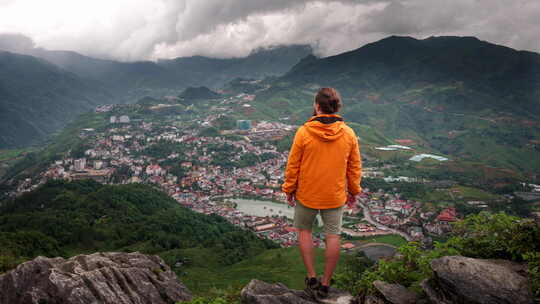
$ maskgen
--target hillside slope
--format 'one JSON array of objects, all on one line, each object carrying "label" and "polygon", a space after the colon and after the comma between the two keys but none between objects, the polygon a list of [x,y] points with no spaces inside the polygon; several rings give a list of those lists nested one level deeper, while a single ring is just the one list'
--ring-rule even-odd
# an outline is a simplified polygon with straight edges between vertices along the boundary
[{"label": "hillside slope", "polygon": [[65,71],[43,60],[30,56],[0,51],[0,148],[28,145],[61,128],[72,118],[81,113],[90,110],[98,104],[110,103],[112,98],[100,85],[92,81],[85,80],[74,74]]},{"label": "hillside slope", "polygon": [[524,51],[520,51],[482,41],[474,37],[457,37],[449,36],[435,37],[419,40],[409,37],[391,36],[376,42],[368,44],[356,50],[330,57],[312,60],[298,65],[281,79],[299,83],[322,82],[341,88],[347,95],[362,97],[367,91],[380,90],[382,101],[403,98],[403,92],[432,85],[455,84],[455,97],[461,97],[453,101],[436,98],[444,96],[429,96],[426,102],[437,102],[449,110],[472,111],[480,111],[488,106],[493,110],[507,111],[526,115],[533,114],[537,117],[540,113],[540,54]]},{"label": "hillside slope", "polygon": [[138,100],[147,96],[157,98],[165,96],[177,96],[184,88],[205,86],[215,89],[238,77],[257,78],[282,75],[301,59],[312,52],[309,46],[302,45],[280,46],[254,50],[249,56],[242,58],[221,59],[198,56],[156,61],[123,62],[89,57],[70,51],[53,51],[34,47],[31,40],[23,36],[19,37],[24,42],[16,45],[10,43],[12,36],[0,33],[0,149],[22,147],[39,142],[48,135],[58,130],[79,113],[92,109],[96,104],[119,103],[134,103]]},{"label": "hillside slope", "polygon": [[371,127],[391,140],[406,139],[414,141],[418,148],[460,159],[531,172],[540,170],[540,66],[540,54],[516,50],[482,41],[472,37],[432,37],[422,40],[406,37],[391,36],[353,51],[326,58],[306,57],[285,75],[268,83],[272,87],[258,95],[254,104],[258,109],[253,118],[278,118],[289,117],[293,123],[303,122],[312,112],[313,95],[319,86],[332,86],[338,88],[344,98],[343,114],[348,121]]},{"label": "hillside slope", "polygon": [[[247,56],[239,58],[212,58],[201,56],[183,57],[159,60],[157,62],[147,61],[124,62],[88,57],[73,51],[49,50],[29,46],[15,48],[9,51],[26,54],[41,58],[83,78],[94,80],[102,85],[120,102],[131,102],[144,96],[161,97],[165,95],[177,95],[181,90],[190,86],[205,86],[215,89],[219,88],[236,77],[243,77],[260,79],[269,76],[279,76],[284,74],[302,58],[312,53],[311,47],[304,45],[290,45],[256,49]],[[0,35],[0,49],[9,47],[6,43],[2,44],[2,40],[5,35]]]},{"label": "hillside slope", "polygon": [[220,265],[229,265],[255,255],[269,248],[279,247],[271,241],[259,239],[255,234],[236,227],[220,216],[199,214],[179,205],[176,201],[165,194],[147,185],[137,184],[106,186],[90,180],[76,182],[50,181],[36,190],[11,201],[3,201],[0,205],[0,271],[8,270],[20,262],[40,255],[49,256],[71,256],[77,254],[104,250],[121,251],[138,251],[151,254],[160,254],[170,266],[182,260],[184,256],[175,254],[174,250],[203,248],[212,250]]}]

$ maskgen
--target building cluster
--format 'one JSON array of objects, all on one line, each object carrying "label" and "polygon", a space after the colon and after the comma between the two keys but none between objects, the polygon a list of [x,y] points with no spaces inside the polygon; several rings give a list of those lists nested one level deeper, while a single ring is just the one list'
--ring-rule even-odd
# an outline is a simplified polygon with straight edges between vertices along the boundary
[{"label": "building cluster", "polygon": [[[400,199],[399,194],[384,193],[380,188],[377,192],[372,192],[368,189],[364,189],[364,192],[360,195],[359,204],[365,207],[364,211],[369,213],[362,218],[368,222],[363,221],[355,224],[346,229],[344,233],[354,236],[370,236],[384,234],[400,234],[408,240],[417,240],[422,241],[431,235],[441,236],[453,230],[450,223],[459,220],[455,207],[447,207],[438,213],[432,211],[422,212],[422,203],[416,201]],[[351,214],[358,214],[357,208],[353,208],[348,212]]]},{"label": "building cluster", "polygon": [[[69,152],[61,159],[55,161],[39,176],[21,181],[15,195],[32,190],[49,179],[59,179],[76,180],[90,178],[102,183],[147,183],[156,185],[182,205],[200,213],[217,214],[224,217],[234,224],[253,231],[262,237],[269,238],[287,247],[296,243],[296,235],[289,220],[283,216],[270,216],[262,217],[246,214],[222,202],[227,198],[249,198],[285,202],[286,198],[280,188],[287,159],[287,152],[280,152],[266,140],[282,137],[293,132],[294,127],[280,122],[243,122],[239,125],[251,127],[238,132],[246,132],[244,137],[230,138],[225,136],[205,137],[198,129],[167,122],[132,121],[127,115],[110,116],[110,126],[98,132],[91,128],[81,135],[88,147],[81,156],[75,157]],[[421,203],[402,199],[396,194],[385,193],[381,190],[372,193],[366,189],[360,196],[358,205],[347,209],[347,215],[354,218],[369,217],[371,223],[359,223],[347,230],[356,233],[370,233],[383,231],[387,233],[398,232],[411,239],[422,239],[426,233],[441,234],[448,230],[448,223],[456,219],[455,209],[446,209],[437,216],[420,212]],[[380,177],[383,168],[365,168],[364,176]],[[199,125],[211,125],[220,115],[209,114],[203,119],[198,121]],[[100,105],[95,112],[107,112],[117,108]],[[236,165],[249,155],[254,161]],[[315,244],[324,246],[320,239],[315,238]],[[167,145],[172,145],[173,149],[167,149]]]},{"label": "building cluster", "polygon": [[[442,235],[452,231],[451,222],[454,222],[458,220],[456,209],[454,207],[450,207],[444,209],[437,215],[433,221],[426,222],[422,225],[424,229],[431,234],[438,235]],[[429,214],[421,214],[421,218],[426,219],[426,220],[433,216],[436,213],[431,213]]]}]

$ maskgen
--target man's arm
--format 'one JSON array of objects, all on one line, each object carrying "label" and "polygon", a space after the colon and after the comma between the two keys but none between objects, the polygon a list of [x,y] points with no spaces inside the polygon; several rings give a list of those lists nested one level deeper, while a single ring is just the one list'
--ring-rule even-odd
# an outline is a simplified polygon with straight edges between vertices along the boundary
[{"label": "man's arm", "polygon": [[303,127],[301,126],[297,131],[295,135],[291,149],[289,153],[288,158],[287,165],[285,173],[285,180],[282,186],[282,190],[289,195],[295,192],[297,187],[297,182],[304,148],[302,140],[303,134]]},{"label": "man's arm", "polygon": [[361,181],[362,164],[361,160],[360,151],[360,146],[359,142],[354,135],[353,144],[349,156],[347,166],[347,170],[348,192],[352,195],[356,195],[360,193],[362,189],[360,185]]}]

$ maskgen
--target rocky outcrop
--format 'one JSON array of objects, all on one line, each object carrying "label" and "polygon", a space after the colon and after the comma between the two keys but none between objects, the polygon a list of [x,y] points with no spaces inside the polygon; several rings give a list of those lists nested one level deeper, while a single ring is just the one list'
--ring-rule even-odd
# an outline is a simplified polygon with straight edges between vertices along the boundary
[{"label": "rocky outcrop", "polygon": [[532,217],[536,224],[540,227],[540,212],[532,212]]},{"label": "rocky outcrop", "polygon": [[430,261],[435,275],[433,279],[423,281],[421,285],[427,295],[432,302],[438,304],[462,303],[479,304],[483,303],[498,304],[533,304],[534,300],[529,290],[526,266],[506,260],[477,259],[460,256],[447,256]]},{"label": "rocky outcrop", "polygon": [[248,304],[310,304],[317,303],[340,304],[349,304],[353,297],[348,293],[334,288],[330,288],[330,293],[328,298],[323,300],[317,301],[308,296],[304,291],[290,289],[282,283],[271,284],[255,279],[254,279],[242,289],[241,294],[242,302]]},{"label": "rocky outcrop", "polygon": [[373,282],[374,287],[382,294],[387,301],[393,304],[415,304],[417,301],[417,297],[415,293],[409,290],[403,286],[399,284],[392,284],[379,280]]},{"label": "rocky outcrop", "polygon": [[21,304],[56,303],[68,304],[72,303],[83,304],[109,303],[113,304],[174,303],[180,301],[186,301],[192,298],[191,294],[159,256],[145,255],[137,252],[132,253],[108,252],[76,256],[69,259],[37,257],[33,260],[21,264],[16,268],[0,276],[0,303]]}]

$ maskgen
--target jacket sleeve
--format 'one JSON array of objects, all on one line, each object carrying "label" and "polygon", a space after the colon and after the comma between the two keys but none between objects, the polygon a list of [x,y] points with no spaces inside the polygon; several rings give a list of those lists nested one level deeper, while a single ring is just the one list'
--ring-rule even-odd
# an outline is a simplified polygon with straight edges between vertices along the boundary
[{"label": "jacket sleeve", "polygon": [[359,141],[354,134],[353,144],[349,156],[347,166],[347,170],[348,192],[355,195],[361,192],[362,190],[361,186],[360,186],[362,174],[362,163],[360,153],[360,146]]},{"label": "jacket sleeve", "polygon": [[285,174],[285,180],[282,186],[282,190],[286,193],[292,193],[296,191],[298,178],[304,149],[303,142],[303,125],[297,131],[294,138],[292,146],[289,153],[288,158]]}]

